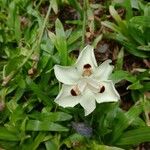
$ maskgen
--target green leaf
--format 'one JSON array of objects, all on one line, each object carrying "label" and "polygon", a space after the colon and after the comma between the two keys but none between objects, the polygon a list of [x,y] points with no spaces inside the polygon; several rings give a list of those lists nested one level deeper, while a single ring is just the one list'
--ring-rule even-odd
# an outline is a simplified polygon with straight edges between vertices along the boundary
[{"label": "green leaf", "polygon": [[106,27],[111,29],[116,32],[120,33],[120,28],[115,24],[111,22],[107,21],[102,21],[101,24]]},{"label": "green leaf", "polygon": [[113,137],[111,141],[111,143],[115,143],[120,137],[123,133],[124,130],[128,127],[134,122],[135,122],[136,118],[138,118],[141,113],[143,109],[141,105],[136,105],[138,106],[134,105],[136,106],[131,107],[128,112],[125,113],[125,115],[121,115],[123,116],[118,118],[118,123],[117,121],[113,131]]},{"label": "green leaf", "polygon": [[97,44],[102,40],[103,36],[101,33],[99,36],[97,36],[93,42],[92,46],[95,48],[96,48]]},{"label": "green leaf", "polygon": [[14,24],[15,35],[16,41],[17,39],[18,43],[21,38],[21,34],[20,23],[20,19],[18,15],[15,17],[15,26]]},{"label": "green leaf", "polygon": [[124,133],[117,142],[116,145],[137,145],[144,142],[149,142],[150,140],[150,127],[142,127],[137,129],[131,130],[130,130]]},{"label": "green leaf", "polygon": [[10,74],[11,72],[15,70],[20,66],[24,59],[24,57],[22,56],[18,56],[16,57],[15,57],[11,59],[7,62],[6,68],[5,72],[6,70],[6,75]]},{"label": "green leaf", "polygon": [[140,90],[143,92],[150,91],[150,81],[148,82],[143,83],[143,88]]},{"label": "green leaf", "polygon": [[41,142],[42,143],[43,142],[45,137],[46,133],[44,133],[40,132],[36,137],[35,139],[30,146],[30,149],[34,150],[38,150],[37,149]]},{"label": "green leaf", "polygon": [[128,31],[131,36],[138,44],[143,45],[145,44],[144,37],[142,31],[135,26],[134,25],[134,24],[129,23],[128,26]]},{"label": "green leaf", "polygon": [[15,24],[15,19],[17,14],[17,10],[16,5],[14,1],[12,1],[9,5],[9,11],[8,16],[7,25],[12,28],[14,28]]},{"label": "green leaf", "polygon": [[120,29],[121,32],[122,30],[122,33],[126,34],[126,30],[127,28],[125,23],[121,18],[118,13],[113,6],[109,6],[109,11],[111,15],[117,23]]},{"label": "green leaf", "polygon": [[56,15],[58,12],[58,7],[57,0],[51,0],[51,6],[53,9]]},{"label": "green leaf", "polygon": [[[1,150],[11,150],[13,150],[11,149],[16,150],[16,147],[18,147],[18,142],[14,141],[6,141],[0,140],[0,144]],[[4,149],[2,149],[2,148],[3,148]]]},{"label": "green leaf", "polygon": [[32,120],[28,120],[27,122],[26,129],[28,131],[68,131],[68,129],[64,127],[63,126],[56,123],[51,122],[47,121]]},{"label": "green leaf", "polygon": [[127,41],[121,37],[122,35],[120,37],[119,33],[114,39],[118,41],[124,46],[125,46],[126,50],[133,55],[134,55],[138,57],[145,58],[150,57],[150,54],[149,56],[146,52],[138,50],[136,45],[133,43],[129,41]]},{"label": "green leaf", "polygon": [[44,91],[41,90],[43,89],[40,89],[39,85],[38,85],[32,81],[28,76],[26,79],[26,81],[29,86],[29,87],[37,96],[39,98],[47,105],[51,106],[52,105],[52,101],[51,103],[50,99]]},{"label": "green leaf", "polygon": [[72,32],[67,41],[67,44],[70,45],[80,38],[81,36],[82,38],[82,30],[78,30],[73,32]]},{"label": "green leaf", "polygon": [[150,27],[149,21],[150,23],[150,17],[148,16],[136,16],[134,17],[129,21],[133,24],[137,24],[136,25],[147,27]]},{"label": "green leaf", "polygon": [[33,113],[28,116],[34,119],[38,119],[42,121],[52,121],[50,122],[63,121],[69,120],[73,117],[72,116],[66,113],[62,112],[51,112],[43,113],[35,112],[37,113]]},{"label": "green leaf", "polygon": [[146,51],[150,51],[150,45],[143,45],[136,47],[140,50]]},{"label": "green leaf", "polygon": [[123,62],[124,54],[124,48],[121,48],[120,52],[118,53],[117,60],[115,67],[116,70],[121,70],[123,66]]},{"label": "green leaf", "polygon": [[0,140],[13,141],[20,141],[20,138],[16,135],[17,134],[9,131],[4,127],[0,127]]},{"label": "green leaf", "polygon": [[124,149],[116,147],[109,146],[105,145],[100,145],[94,142],[93,143],[91,147],[92,147],[92,150],[124,150]]},{"label": "green leaf", "polygon": [[128,86],[127,89],[135,90],[143,88],[143,85],[139,82],[141,81],[136,81],[136,82]]},{"label": "green leaf", "polygon": [[121,70],[117,70],[111,75],[110,79],[111,77],[111,81],[112,79],[115,83],[121,81],[122,80],[126,80],[131,82],[135,82],[137,80],[136,77],[137,76],[134,76],[128,72],[126,71]]},{"label": "green leaf", "polygon": [[56,41],[55,45],[59,53],[62,66],[63,65],[67,65],[67,63],[68,57],[67,59],[68,55],[67,48],[66,35],[64,31],[64,29],[62,24],[58,18],[55,23],[56,40]]},{"label": "green leaf", "polygon": [[128,20],[133,17],[133,12],[131,4],[133,0],[125,0],[123,4],[124,7],[125,5],[126,11],[126,20]]},{"label": "green leaf", "polygon": [[46,150],[59,150],[58,144],[57,146],[53,141],[50,140],[45,142]]},{"label": "green leaf", "polygon": [[51,139],[45,142],[46,150],[60,150],[61,143],[60,142],[60,136],[62,135],[58,134],[55,134]]},{"label": "green leaf", "polygon": [[55,46],[57,46],[56,40],[56,36],[53,32],[49,31],[48,30],[48,35],[50,39]]},{"label": "green leaf", "polygon": [[117,12],[114,8],[114,6],[109,6],[109,11],[112,17],[114,18],[118,25],[122,24],[122,20],[118,13]]}]

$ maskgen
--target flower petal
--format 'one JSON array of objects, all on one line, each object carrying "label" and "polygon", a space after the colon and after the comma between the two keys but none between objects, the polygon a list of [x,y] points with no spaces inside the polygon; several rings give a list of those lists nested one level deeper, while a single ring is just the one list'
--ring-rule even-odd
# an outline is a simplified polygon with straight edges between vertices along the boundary
[{"label": "flower petal", "polygon": [[78,73],[77,69],[74,67],[63,66],[55,65],[54,68],[54,72],[57,79],[61,82],[65,84],[72,85],[70,84],[74,84],[79,80],[80,76]]},{"label": "flower petal", "polygon": [[91,65],[91,66],[93,70],[96,66],[97,68],[97,63],[95,58],[94,51],[93,47],[89,45],[87,45],[81,52],[79,55],[79,56],[75,65],[76,65],[78,70],[79,70],[82,74],[84,65],[88,64]]},{"label": "flower petal", "polygon": [[87,85],[87,83],[85,79],[83,78],[79,80],[77,84],[78,87],[81,93],[83,93]]},{"label": "flower petal", "polygon": [[113,70],[114,66],[110,65],[111,62],[113,62],[109,59],[105,61],[97,68],[96,68],[93,74],[93,78],[94,78],[99,81],[103,81],[108,80],[109,77]]},{"label": "flower petal", "polygon": [[96,107],[96,105],[95,98],[93,94],[90,90],[86,89],[83,98],[82,96],[82,100],[80,102],[81,106],[84,108],[85,112],[85,116],[89,115],[92,111],[93,113],[93,111]]},{"label": "flower petal", "polygon": [[113,84],[112,81],[108,81],[106,82],[102,82],[102,83],[104,87],[103,91],[101,92],[103,93],[99,93],[95,94],[95,98],[98,103],[109,102],[115,102],[119,100],[120,98],[120,97]]},{"label": "flower petal", "polygon": [[74,86],[63,85],[61,90],[57,97],[56,96],[55,102],[61,106],[64,107],[73,107],[79,103],[81,101],[82,97],[81,95],[77,96],[72,96],[70,93],[70,92],[73,87]]},{"label": "flower petal", "polygon": [[98,81],[93,78],[87,78],[86,80],[88,89],[92,90],[91,91],[95,93],[99,92],[99,90],[101,86],[101,85]]}]

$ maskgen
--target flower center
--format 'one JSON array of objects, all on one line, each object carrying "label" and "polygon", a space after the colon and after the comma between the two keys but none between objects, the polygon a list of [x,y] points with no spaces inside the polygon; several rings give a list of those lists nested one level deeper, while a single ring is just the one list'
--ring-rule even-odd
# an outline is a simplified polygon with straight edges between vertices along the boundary
[{"label": "flower center", "polygon": [[78,87],[79,86],[76,86],[72,88],[70,92],[72,96],[76,96],[80,95],[81,92],[80,91]]},{"label": "flower center", "polygon": [[89,64],[85,64],[83,67],[83,72],[82,76],[84,77],[85,76],[90,76],[92,73],[91,65]]}]

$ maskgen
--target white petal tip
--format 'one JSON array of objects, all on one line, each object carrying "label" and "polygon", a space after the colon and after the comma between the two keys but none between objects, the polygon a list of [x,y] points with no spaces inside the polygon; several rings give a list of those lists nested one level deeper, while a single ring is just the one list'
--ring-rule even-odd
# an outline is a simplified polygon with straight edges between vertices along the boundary
[{"label": "white petal tip", "polygon": [[67,106],[62,104],[63,103],[59,103],[56,99],[54,102],[60,106],[64,108],[68,107]]},{"label": "white petal tip", "polygon": [[110,59],[106,59],[108,60],[103,61],[110,64],[111,62],[112,64],[112,60]]},{"label": "white petal tip", "polygon": [[[86,45],[88,46],[85,46],[81,52],[82,54],[86,52],[84,51],[89,51],[87,52],[91,55],[94,55],[94,46],[93,48],[91,45]],[[95,57],[96,56],[94,56],[94,57]]]},{"label": "white petal tip", "polygon": [[84,114],[85,112],[85,116],[87,116],[91,114],[93,112],[89,112],[85,110]]}]

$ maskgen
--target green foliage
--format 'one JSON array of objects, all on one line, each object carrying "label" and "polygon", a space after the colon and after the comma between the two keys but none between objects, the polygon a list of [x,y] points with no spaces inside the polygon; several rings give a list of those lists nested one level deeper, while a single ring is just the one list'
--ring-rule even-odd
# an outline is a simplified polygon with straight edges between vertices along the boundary
[{"label": "green foliage", "polygon": [[[150,130],[148,126],[150,123],[149,115],[150,105],[149,96],[146,95],[150,90],[150,70],[148,68],[136,68],[130,72],[124,67],[126,52],[122,47],[114,62],[115,68],[111,78],[117,85],[121,85],[121,82],[127,82],[126,91],[131,95],[130,99],[133,104],[127,111],[123,110],[118,103],[97,104],[96,110],[90,115],[86,117],[83,114],[83,109],[79,106],[72,108],[63,108],[56,105],[54,101],[60,89],[60,85],[54,75],[53,68],[55,64],[70,65],[74,62],[80,48],[90,42],[96,50],[100,43],[106,36],[101,32],[100,21],[107,18],[105,12],[108,12],[108,7],[112,2],[108,1],[101,4],[92,2],[85,0],[83,4],[79,1],[75,0],[53,0],[49,1],[9,0],[0,0],[0,79],[1,83],[0,88],[0,149],[12,150],[24,150],[28,149],[35,150],[57,150],[61,149],[86,150],[90,149],[97,150],[114,150],[131,149],[141,143],[150,141]],[[110,6],[110,12],[116,23],[107,21],[101,23],[115,32],[108,32],[110,37],[120,42],[121,46],[124,46],[127,51],[134,55],[140,57],[137,59],[142,60],[149,57],[150,44],[150,18],[149,3],[143,2],[134,3],[128,0],[121,4],[113,3],[117,7],[124,7],[127,11],[124,21],[116,11],[113,6]],[[72,126],[73,122],[77,123],[82,123],[92,128],[92,135],[88,136],[83,135]],[[136,8],[139,15],[136,16],[132,8]],[[74,11],[74,19],[67,17]],[[68,16],[64,19],[61,15],[67,13]],[[70,11],[65,11],[65,7],[70,8]],[[102,16],[98,16],[99,12],[103,12]]]},{"label": "green foliage", "polygon": [[[146,58],[150,57],[149,53],[150,49],[149,45],[150,37],[147,35],[149,35],[150,27],[149,28],[150,17],[145,14],[141,16],[132,16],[133,12],[132,11],[132,6],[128,7],[130,4],[131,3],[130,0],[129,0],[125,3],[129,2],[129,5],[125,4],[124,4],[126,7],[127,15],[125,20],[121,19],[119,15],[112,5],[111,7],[110,5],[109,10],[111,15],[115,21],[117,23],[112,23],[108,21],[101,22],[103,23],[101,24],[113,30],[116,33],[112,33],[108,35],[111,38],[119,42],[125,47],[128,52],[138,57]],[[148,4],[144,6],[145,8],[149,9]]]}]

